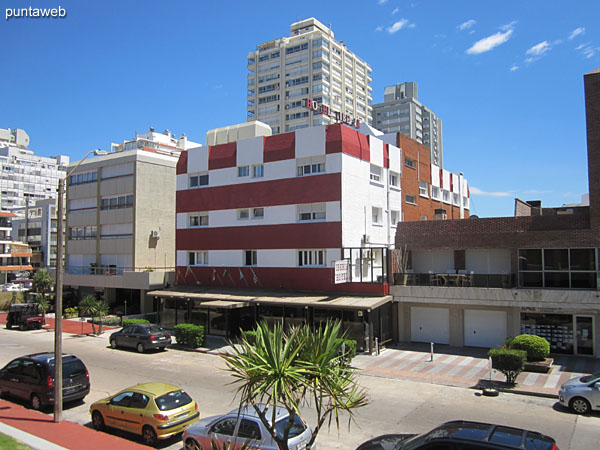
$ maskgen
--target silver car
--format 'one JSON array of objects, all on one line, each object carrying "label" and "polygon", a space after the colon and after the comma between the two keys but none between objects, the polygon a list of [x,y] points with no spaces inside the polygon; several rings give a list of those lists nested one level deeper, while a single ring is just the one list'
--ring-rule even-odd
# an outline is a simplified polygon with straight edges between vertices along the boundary
[{"label": "silver car", "polygon": [[[252,406],[247,406],[240,411],[236,409],[227,414],[205,418],[200,420],[188,428],[183,435],[184,450],[211,450],[213,441],[220,449],[225,444],[229,444],[231,449],[239,449],[246,442],[252,449],[265,450],[279,450],[278,446],[261,421]],[[304,450],[312,435],[311,428],[296,414],[289,433],[288,444],[290,450]],[[279,436],[283,435],[289,417],[288,410],[279,406],[276,411],[275,428]],[[271,419],[271,412],[267,410],[267,417]],[[316,449],[316,444],[312,444],[311,450]]]},{"label": "silver car", "polygon": [[585,414],[592,410],[600,410],[600,371],[590,375],[573,378],[564,383],[559,390],[559,400],[560,404],[569,408],[574,412],[578,414]]}]

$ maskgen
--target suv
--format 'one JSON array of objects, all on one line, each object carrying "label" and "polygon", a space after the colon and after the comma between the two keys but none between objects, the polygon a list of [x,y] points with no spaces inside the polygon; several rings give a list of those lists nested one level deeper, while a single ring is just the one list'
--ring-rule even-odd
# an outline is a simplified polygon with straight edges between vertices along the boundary
[{"label": "suv", "polygon": [[[20,357],[8,363],[4,368],[0,369],[0,394],[7,394],[27,401],[33,409],[39,410],[44,406],[52,405],[54,401],[54,353],[38,353]],[[77,356],[70,354],[63,354],[62,360],[63,382],[63,401],[68,402],[83,399],[90,391],[89,373],[85,365]]]},{"label": "suv", "polygon": [[360,445],[356,450],[415,450],[420,449],[443,450],[464,450],[491,449],[506,450],[511,449],[534,450],[558,450],[555,439],[537,432],[500,425],[466,421],[450,421],[428,432],[419,435],[413,434],[392,434],[376,437]]},{"label": "suv", "polygon": [[149,324],[137,324],[128,326],[119,331],[112,333],[109,338],[110,346],[114,349],[120,346],[127,347],[136,348],[138,352],[142,353],[148,349],[157,349],[164,350],[171,345],[171,337],[170,333],[157,325]]},{"label": "suv", "polygon": [[6,326],[7,329],[11,329],[13,325],[19,326],[21,330],[32,328],[41,329],[41,328],[45,322],[44,315],[40,310],[37,304],[33,303],[27,303],[23,304],[14,304],[10,305],[7,317]]}]

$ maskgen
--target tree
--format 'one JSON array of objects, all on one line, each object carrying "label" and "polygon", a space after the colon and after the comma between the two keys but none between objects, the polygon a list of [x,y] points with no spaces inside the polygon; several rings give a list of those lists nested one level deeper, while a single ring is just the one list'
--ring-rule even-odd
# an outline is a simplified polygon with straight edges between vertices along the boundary
[{"label": "tree", "polygon": [[[314,406],[317,421],[307,448],[311,447],[325,422],[331,423],[332,416],[339,431],[339,412],[349,413],[349,426],[353,416],[353,410],[368,403],[366,392],[358,386],[355,380],[356,369],[350,366],[341,353],[340,322],[328,323],[322,328],[315,330],[306,325],[284,332],[281,324],[276,324],[271,332],[265,322],[258,324],[253,344],[243,333],[240,344],[232,346],[235,352],[222,355],[238,386],[237,393],[240,398],[240,408],[250,404],[281,450],[288,450],[288,437],[295,414],[299,412],[300,403]],[[275,411],[278,406],[285,408],[289,414],[288,423],[282,435],[275,432]]]},{"label": "tree", "polygon": [[44,297],[52,290],[54,285],[54,281],[49,275],[47,269],[41,269],[34,274],[33,278],[32,287],[32,291],[39,294]]},{"label": "tree", "polygon": [[[109,308],[107,304],[102,300],[96,299],[96,297],[92,295],[88,295],[80,302],[79,307],[81,314],[91,316],[92,320],[92,329],[94,334],[101,334],[102,332],[102,319],[108,312]],[[96,333],[95,322],[95,317],[99,317],[99,329],[98,333]]]},{"label": "tree", "polygon": [[36,295],[33,302],[37,305],[38,309],[42,314],[43,318],[43,322],[45,325],[45,315],[48,310],[49,310],[50,306],[49,302],[46,299],[43,295]]}]

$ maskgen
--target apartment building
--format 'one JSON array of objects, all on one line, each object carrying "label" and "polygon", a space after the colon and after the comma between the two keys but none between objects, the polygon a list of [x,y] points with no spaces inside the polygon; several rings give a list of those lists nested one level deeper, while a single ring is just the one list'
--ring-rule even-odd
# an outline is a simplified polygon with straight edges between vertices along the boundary
[{"label": "apartment building", "polygon": [[25,208],[12,210],[18,216],[12,220],[12,235],[20,241],[27,243],[30,247],[32,252],[31,264],[35,270],[42,268],[56,268],[57,236],[57,199],[37,200],[34,205]]},{"label": "apartment building", "polygon": [[501,344],[507,337],[525,333],[543,336],[549,341],[552,353],[600,357],[600,340],[598,333],[600,322],[600,252],[600,69],[584,75],[587,128],[587,148],[589,179],[589,206],[564,206],[556,208],[543,208],[540,202],[526,202],[516,199],[515,217],[399,223],[397,227],[395,246],[408,252],[401,259],[405,264],[394,278],[397,284],[390,289],[397,305],[398,337],[399,341],[432,342],[457,346],[493,347]]},{"label": "apartment building", "polygon": [[0,181],[1,203],[2,208],[6,210],[22,209],[27,206],[27,201],[31,204],[37,200],[51,198],[56,199],[57,194],[58,180],[66,176],[66,168],[69,163],[69,157],[62,155],[54,157],[45,157],[37,156],[28,148],[30,141],[28,134],[23,129],[0,129]]},{"label": "apartment building", "polygon": [[30,263],[30,259],[32,255],[31,250],[26,243],[14,241],[11,236],[12,226],[11,221],[17,216],[9,211],[0,211],[0,283],[4,284],[19,279],[28,279],[30,274],[29,272],[33,269]]},{"label": "apartment building", "polygon": [[298,129],[335,123],[335,117],[325,114],[321,111],[304,109],[303,101],[308,97],[312,98],[317,104],[324,105],[334,111],[366,123],[371,123],[372,115],[372,89],[370,85],[372,78],[372,71],[369,65],[355,54],[341,41],[335,40],[333,31],[314,18],[293,23],[290,27],[290,36],[277,39],[258,45],[256,50],[248,54],[248,72],[247,113],[248,121],[258,120],[269,125],[275,134],[293,131]]},{"label": "apartment building", "polygon": [[[389,248],[393,247],[396,227],[402,216],[405,201],[402,178],[407,170],[402,150],[398,145],[398,134],[384,136],[364,124],[361,131],[342,124],[306,128],[271,136],[261,135],[189,150],[181,155],[177,167],[177,287],[149,292],[161,302],[162,325],[171,326],[186,319],[205,325],[209,334],[236,333],[240,327],[252,326],[257,318],[269,321],[281,320],[288,324],[304,321],[313,323],[335,317],[344,321],[347,329],[363,349],[373,349],[375,337],[381,342],[391,339],[392,327]],[[420,215],[434,219],[431,208],[424,204]],[[418,192],[417,178],[411,178],[414,188]],[[440,173],[430,168],[427,173]]]},{"label": "apartment building", "polygon": [[440,167],[443,167],[443,155],[442,122],[431,110],[418,101],[417,82],[406,82],[401,84],[386,87],[384,93],[384,103],[373,104],[373,123],[375,127],[385,133],[400,132],[425,145],[429,148],[431,162]]},{"label": "apartment building", "polygon": [[152,301],[144,294],[150,289],[164,286],[172,282],[175,264],[175,198],[176,184],[175,169],[179,154],[191,145],[199,145],[184,138],[175,138],[168,130],[161,134],[152,130],[120,145],[113,145],[113,151],[104,156],[92,158],[83,162],[69,178],[67,188],[67,236],[64,284],[71,287],[72,294],[76,299],[88,294],[101,294],[113,309],[131,314],[153,311]]}]

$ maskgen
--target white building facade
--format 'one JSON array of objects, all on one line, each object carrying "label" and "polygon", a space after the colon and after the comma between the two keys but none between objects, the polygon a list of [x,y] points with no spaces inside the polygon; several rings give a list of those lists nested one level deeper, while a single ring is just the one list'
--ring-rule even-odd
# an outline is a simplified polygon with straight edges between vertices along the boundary
[{"label": "white building facade", "polygon": [[370,85],[372,78],[372,70],[368,64],[349,50],[343,42],[335,40],[333,31],[314,18],[294,23],[290,26],[290,36],[259,44],[256,50],[248,54],[248,80],[247,111],[248,121],[259,120],[271,126],[274,134],[292,131],[303,128],[333,123],[332,119],[315,111],[309,111],[303,108],[302,100],[308,97],[312,98],[318,103],[328,106],[333,110],[349,115],[363,122],[371,123],[372,114],[372,89]]}]

